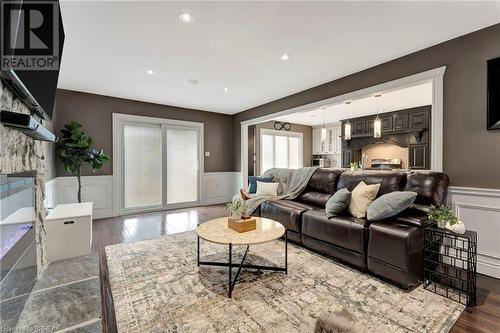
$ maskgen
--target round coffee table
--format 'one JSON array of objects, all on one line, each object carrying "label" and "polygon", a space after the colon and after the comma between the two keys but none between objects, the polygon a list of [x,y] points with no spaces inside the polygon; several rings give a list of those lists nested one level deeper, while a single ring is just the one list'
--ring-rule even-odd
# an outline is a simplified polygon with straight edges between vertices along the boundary
[{"label": "round coffee table", "polygon": [[[228,217],[208,221],[199,225],[196,230],[197,234],[197,266],[203,265],[228,267],[229,282],[228,297],[232,298],[232,293],[241,271],[243,268],[276,271],[280,271],[287,274],[287,231],[282,224],[271,219],[256,217],[256,230],[249,231],[240,233],[228,228]],[[245,264],[250,245],[260,244],[278,239],[284,235],[285,240],[285,263],[284,267],[268,266]],[[228,262],[200,261],[200,238],[213,243],[228,245],[229,251]],[[243,245],[247,247],[240,264],[232,264],[232,251],[233,245]],[[232,269],[237,267],[238,269],[234,279],[232,279]]]}]

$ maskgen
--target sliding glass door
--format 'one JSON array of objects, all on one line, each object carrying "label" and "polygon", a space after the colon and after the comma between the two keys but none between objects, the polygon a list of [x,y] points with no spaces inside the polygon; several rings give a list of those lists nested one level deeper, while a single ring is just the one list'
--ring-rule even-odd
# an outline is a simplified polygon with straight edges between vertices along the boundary
[{"label": "sliding glass door", "polygon": [[198,201],[198,172],[199,168],[198,161],[199,152],[198,149],[198,133],[196,129],[168,127],[166,129],[166,148],[167,164],[166,168],[167,176],[167,205],[173,205],[185,203],[192,203]]},{"label": "sliding glass door", "polygon": [[[199,204],[200,180],[200,169],[201,137],[202,125],[189,126],[184,122],[155,118],[117,115],[114,119],[114,158],[118,160],[114,162],[116,177],[117,205],[118,213],[122,214],[126,213],[193,206]],[[132,121],[128,118],[137,118],[141,121]]]},{"label": "sliding glass door", "polygon": [[161,125],[132,124],[126,124],[123,128],[123,135],[124,161],[123,165],[124,177],[123,187],[124,191],[124,209],[145,208],[157,208],[162,206],[162,133]]}]

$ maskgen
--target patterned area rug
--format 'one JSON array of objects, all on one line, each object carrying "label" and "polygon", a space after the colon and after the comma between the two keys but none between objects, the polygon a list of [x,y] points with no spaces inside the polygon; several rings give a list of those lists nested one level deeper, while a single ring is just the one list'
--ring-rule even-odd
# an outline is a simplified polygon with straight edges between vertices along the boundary
[{"label": "patterned area rug", "polygon": [[[243,271],[233,293],[233,299],[227,299],[228,272],[224,268],[196,266],[196,235],[193,231],[164,236],[158,239],[106,247],[111,286],[119,332],[313,332],[315,320],[319,315],[344,309],[351,313],[360,332],[448,332],[465,308],[461,305],[419,287],[408,293],[367,274],[362,273],[300,247],[289,244],[288,251],[289,267],[288,276],[280,272],[261,272]],[[247,260],[255,264],[268,264],[284,265],[284,245],[281,240],[251,247]],[[227,246],[217,245],[201,240],[201,259],[227,261]],[[244,246],[233,251],[235,261],[242,257]]]}]

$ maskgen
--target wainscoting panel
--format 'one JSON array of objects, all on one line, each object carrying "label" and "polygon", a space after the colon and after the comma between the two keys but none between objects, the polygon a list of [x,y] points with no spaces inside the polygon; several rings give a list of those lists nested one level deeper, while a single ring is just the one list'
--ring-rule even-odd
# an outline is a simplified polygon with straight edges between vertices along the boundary
[{"label": "wainscoting panel", "polygon": [[46,210],[54,208],[56,204],[56,178],[49,180],[45,182],[45,191],[44,206]]},{"label": "wainscoting panel", "polygon": [[237,194],[241,185],[241,172],[209,172],[203,174],[202,187],[201,204],[206,205],[217,204],[230,202],[235,194]]},{"label": "wainscoting panel", "polygon": [[[82,202],[93,202],[93,218],[96,219],[109,217],[113,216],[113,175],[106,175],[104,176],[86,176],[82,177]],[[56,190],[57,204],[73,203],[77,202],[77,182],[76,177],[58,177],[56,180]]]},{"label": "wainscoting panel", "polygon": [[449,194],[450,200],[459,219],[464,222],[466,228],[478,232],[478,272],[498,278],[500,278],[500,190],[492,189],[471,188],[459,187],[450,187]]}]

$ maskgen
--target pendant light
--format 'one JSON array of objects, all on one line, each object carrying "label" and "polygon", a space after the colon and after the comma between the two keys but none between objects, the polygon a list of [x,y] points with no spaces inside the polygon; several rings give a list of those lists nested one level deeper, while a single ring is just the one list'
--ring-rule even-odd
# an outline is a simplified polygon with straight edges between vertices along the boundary
[{"label": "pendant light", "polygon": [[379,102],[381,95],[379,94],[374,96],[377,98],[377,115],[374,121],[374,138],[380,138],[381,136],[381,120],[379,116],[380,107]]},{"label": "pendant light", "polygon": [[[349,121],[349,119],[348,118],[344,125],[344,140],[351,140],[351,124]],[[348,101],[345,103],[347,107],[347,114],[349,114],[350,101]]]},{"label": "pendant light", "polygon": [[325,149],[324,149],[326,141],[327,133],[325,126],[325,111],[326,107],[322,108],[323,114],[323,124],[321,130],[321,138],[322,150],[325,151]]}]

